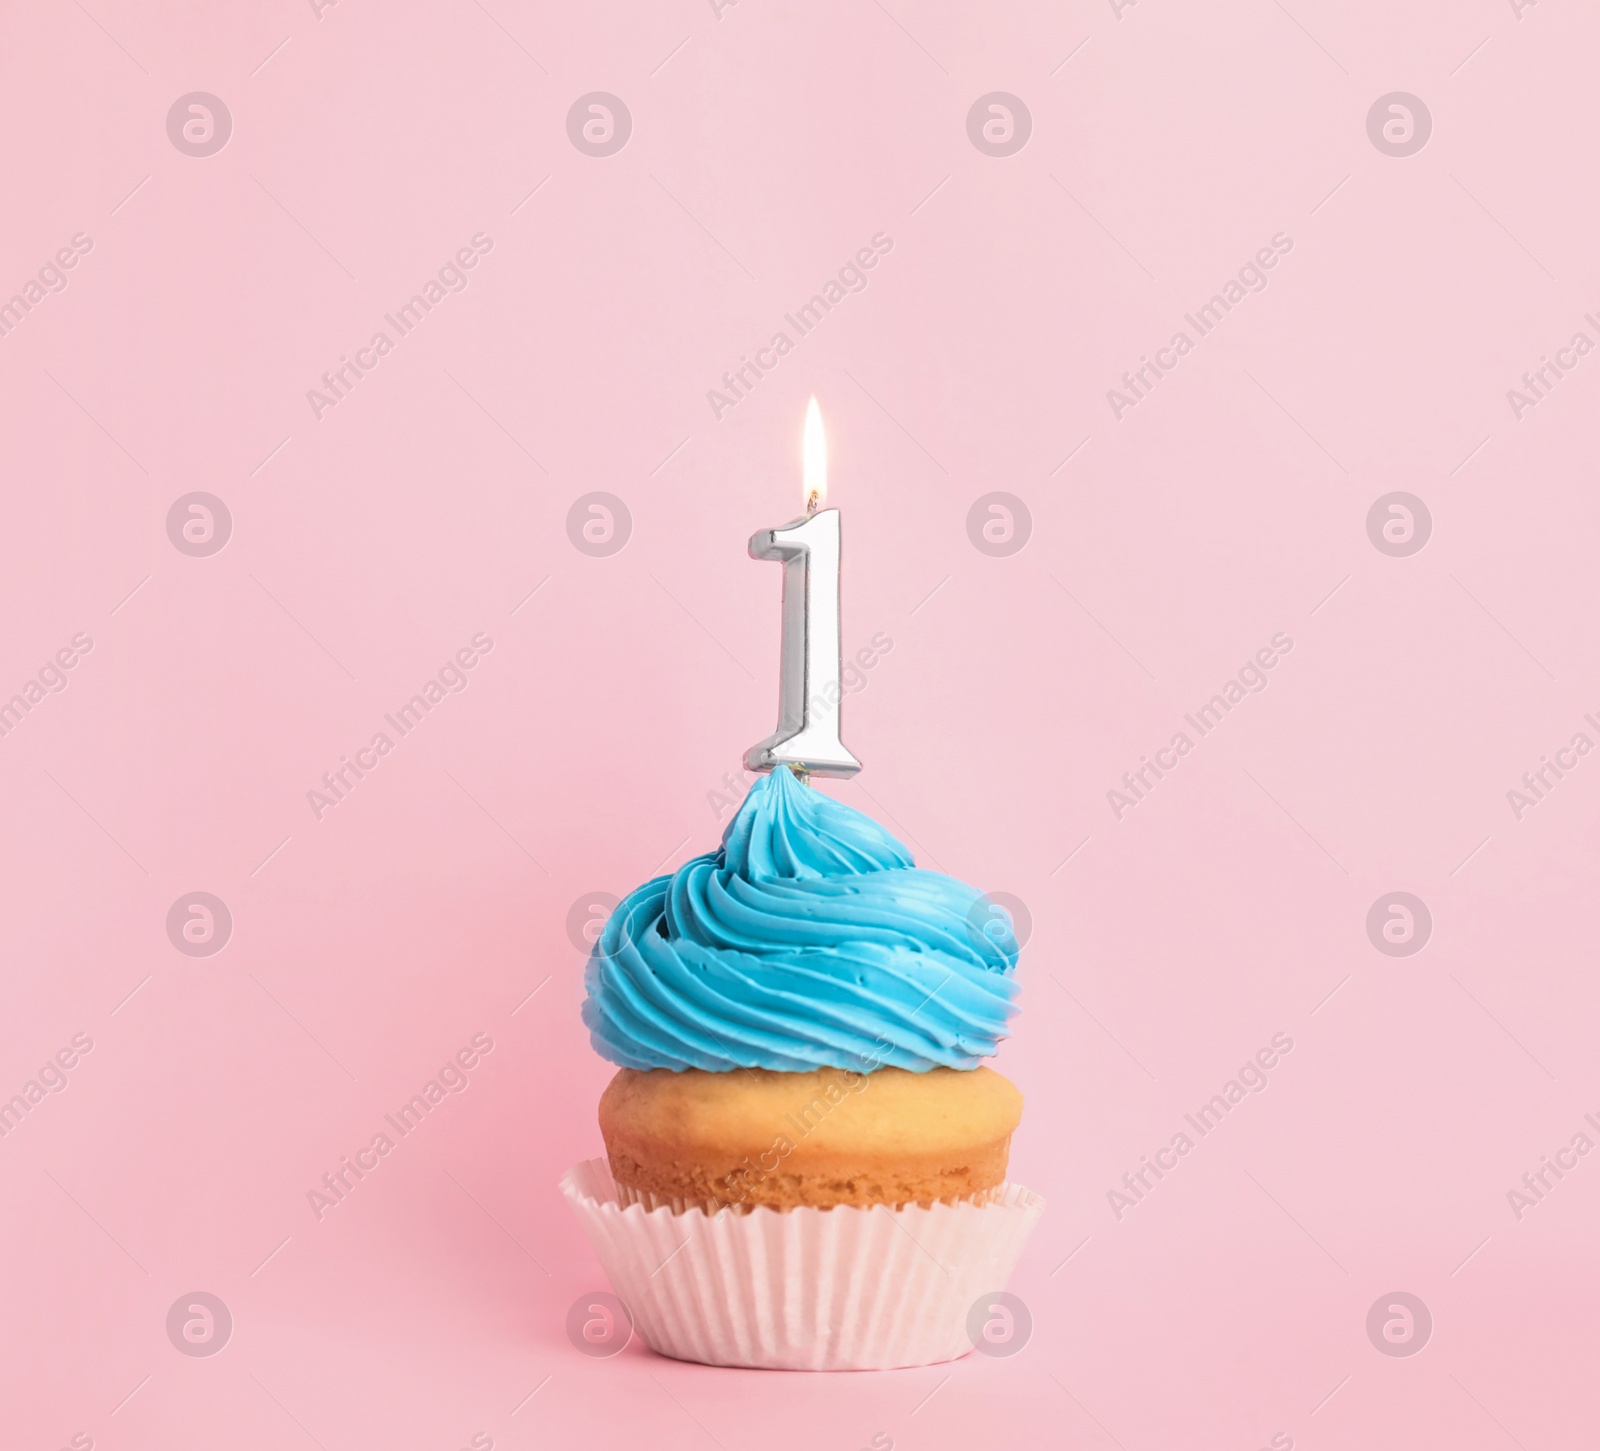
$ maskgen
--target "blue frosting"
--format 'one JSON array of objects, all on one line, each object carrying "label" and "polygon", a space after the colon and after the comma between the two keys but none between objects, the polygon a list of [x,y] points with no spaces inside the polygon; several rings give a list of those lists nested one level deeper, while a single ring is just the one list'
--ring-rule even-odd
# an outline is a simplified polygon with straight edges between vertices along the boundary
[{"label": "blue frosting", "polygon": [[625,1068],[724,1071],[744,1067],[779,1070],[970,1067],[995,1051],[1014,1008],[1018,948],[1008,919],[975,888],[942,874],[916,868],[908,850],[869,817],[800,782],[782,766],[752,787],[724,835],[722,847],[636,889],[612,912],[588,960],[583,1017],[598,1053]]}]

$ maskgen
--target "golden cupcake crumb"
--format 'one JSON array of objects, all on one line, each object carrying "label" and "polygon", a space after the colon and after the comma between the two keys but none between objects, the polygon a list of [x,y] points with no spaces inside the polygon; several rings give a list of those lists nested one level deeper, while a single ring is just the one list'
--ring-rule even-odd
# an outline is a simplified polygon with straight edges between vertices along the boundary
[{"label": "golden cupcake crumb", "polygon": [[722,1072],[621,1069],[600,1101],[599,1119],[614,1179],[622,1190],[707,1204],[774,1208],[925,1204],[980,1196],[1004,1182],[1011,1136],[1020,1122],[1023,1096],[1010,1081],[987,1067],[963,1071],[942,1067],[921,1073],[885,1067],[866,1074],[835,1068],[797,1074],[752,1068]]}]

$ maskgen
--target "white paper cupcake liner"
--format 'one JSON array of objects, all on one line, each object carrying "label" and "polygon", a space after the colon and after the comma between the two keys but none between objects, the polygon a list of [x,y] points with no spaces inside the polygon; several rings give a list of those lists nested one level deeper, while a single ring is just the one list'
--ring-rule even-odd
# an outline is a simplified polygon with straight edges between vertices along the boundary
[{"label": "white paper cupcake liner", "polygon": [[560,1183],[641,1338],[661,1355],[713,1365],[800,1370],[871,1370],[927,1365],[957,1358],[973,1350],[967,1320],[979,1298],[1003,1289],[1044,1206],[1043,1198],[1019,1185],[1006,1184],[986,1202],[939,1203],[931,1206],[756,1209],[743,1213],[623,1204],[605,1159],[576,1164]]}]

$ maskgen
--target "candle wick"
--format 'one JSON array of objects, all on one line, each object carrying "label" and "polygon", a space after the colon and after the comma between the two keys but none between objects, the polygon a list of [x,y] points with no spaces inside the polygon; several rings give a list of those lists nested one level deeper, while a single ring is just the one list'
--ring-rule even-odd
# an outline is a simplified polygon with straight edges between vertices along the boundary
[{"label": "candle wick", "polygon": [[808,516],[813,515],[817,512],[820,504],[820,499],[819,492],[813,488],[809,494],[806,505],[806,513]]}]

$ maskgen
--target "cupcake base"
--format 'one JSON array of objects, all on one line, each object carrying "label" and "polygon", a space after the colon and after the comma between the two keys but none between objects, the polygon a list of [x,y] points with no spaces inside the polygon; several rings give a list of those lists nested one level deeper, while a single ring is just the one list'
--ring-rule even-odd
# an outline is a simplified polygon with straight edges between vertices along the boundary
[{"label": "cupcake base", "polygon": [[1009,1080],[986,1066],[963,1071],[939,1066],[923,1073],[883,1066],[867,1074],[830,1067],[798,1073],[753,1068],[724,1072],[620,1069],[599,1100],[599,1124],[617,1184],[665,1202],[788,1207],[959,1202],[1004,1183],[1011,1137],[1022,1116],[1023,1096]]},{"label": "cupcake base", "polygon": [[573,1167],[560,1183],[641,1338],[661,1355],[713,1365],[793,1370],[872,1370],[927,1365],[955,1359],[974,1349],[968,1322],[979,1299],[1004,1287],[1045,1204],[1041,1196],[1008,1183],[974,1201],[903,1207],[757,1208],[744,1213],[621,1203],[607,1161],[596,1158]]}]

